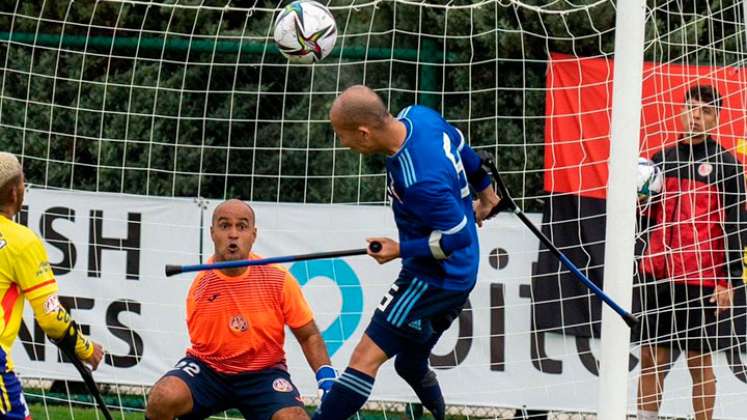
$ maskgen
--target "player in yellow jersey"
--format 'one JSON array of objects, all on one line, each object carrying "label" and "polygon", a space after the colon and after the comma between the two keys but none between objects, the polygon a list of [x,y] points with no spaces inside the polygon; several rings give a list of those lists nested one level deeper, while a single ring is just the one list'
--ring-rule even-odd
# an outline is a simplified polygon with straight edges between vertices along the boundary
[{"label": "player in yellow jersey", "polygon": [[103,358],[103,349],[99,344],[91,342],[82,332],[59,302],[57,285],[44,247],[39,237],[28,228],[13,221],[14,216],[20,211],[23,202],[25,187],[22,167],[14,155],[6,152],[0,152],[0,370],[0,419],[30,419],[29,411],[24,400],[20,382],[14,371],[10,355],[12,346],[18,334],[23,314],[24,300],[28,300],[32,307],[36,320],[48,336],[64,346],[95,370]]}]

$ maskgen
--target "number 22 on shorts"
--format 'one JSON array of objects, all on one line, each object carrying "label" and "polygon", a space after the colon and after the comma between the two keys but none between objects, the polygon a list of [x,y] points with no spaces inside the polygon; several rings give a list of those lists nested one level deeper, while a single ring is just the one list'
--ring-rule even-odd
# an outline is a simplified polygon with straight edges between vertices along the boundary
[{"label": "number 22 on shorts", "polygon": [[196,363],[185,361],[180,361],[175,367],[175,369],[179,369],[187,373],[190,377],[194,377],[200,373],[200,367]]}]

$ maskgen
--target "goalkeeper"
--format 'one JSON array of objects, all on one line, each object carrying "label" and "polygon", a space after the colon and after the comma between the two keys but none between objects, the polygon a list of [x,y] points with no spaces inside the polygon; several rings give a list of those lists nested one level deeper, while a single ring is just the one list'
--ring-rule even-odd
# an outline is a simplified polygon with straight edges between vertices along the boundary
[{"label": "goalkeeper", "polygon": [[25,299],[30,302],[36,319],[46,334],[93,369],[97,368],[103,357],[103,349],[99,344],[91,342],[82,332],[59,302],[57,284],[44,247],[39,237],[28,228],[12,220],[21,209],[25,192],[23,171],[18,159],[12,154],[0,151],[0,297],[2,316],[0,320],[0,363],[2,367],[0,378],[0,417],[4,419],[26,419],[30,415],[23,396],[20,380],[16,376],[10,356],[12,345],[18,334],[21,324]]},{"label": "goalkeeper", "polygon": [[[303,402],[287,371],[284,348],[285,326],[289,327],[299,342],[310,367],[315,372],[321,395],[330,388],[335,376],[325,344],[314,321],[312,312],[295,278],[282,267],[272,265],[204,271],[195,277],[187,298],[187,322],[191,345],[182,359],[154,385],[148,399],[146,417],[152,420],[171,419],[202,419],[231,408],[236,408],[247,418],[266,420],[308,419]],[[257,234],[254,211],[248,204],[235,199],[221,203],[214,211],[210,231],[214,246],[213,262],[259,258],[251,251]]]},{"label": "goalkeeper", "polygon": [[[359,85],[348,88],[335,100],[330,111],[330,121],[342,144],[359,153],[385,155],[388,178],[388,189],[399,234],[399,242],[388,238],[368,238],[382,243],[382,249],[370,255],[382,264],[401,256],[402,268],[398,278],[373,314],[371,322],[354,351],[348,369],[337,379],[313,419],[346,419],[355,413],[369,398],[379,366],[394,356],[394,369],[413,389],[424,406],[439,420],[445,417],[445,402],[435,374],[428,366],[429,354],[442,334],[459,314],[476,282],[479,257],[479,248],[476,227],[497,208],[499,198],[490,186],[491,180],[477,155],[466,143],[463,134],[430,108],[415,105],[404,109],[397,118],[390,115],[381,99],[369,88]],[[477,192],[478,199],[473,205],[470,186]]]},{"label": "goalkeeper", "polygon": [[720,315],[727,314],[733,304],[733,285],[742,284],[742,244],[740,231],[745,220],[745,186],[742,166],[731,153],[720,146],[709,134],[718,131],[718,118],[722,100],[715,88],[705,85],[695,85],[685,95],[681,120],[684,130],[679,140],[655,155],[653,159],[661,168],[665,176],[663,190],[648,210],[650,227],[647,232],[647,245],[640,262],[640,275],[647,284],[642,301],[645,315],[641,325],[641,370],[638,389],[638,420],[653,420],[658,418],[665,378],[672,364],[672,349],[684,352],[692,381],[692,402],[696,420],[708,420],[712,418],[716,395],[716,379],[713,368],[712,352],[717,348],[717,324]]}]

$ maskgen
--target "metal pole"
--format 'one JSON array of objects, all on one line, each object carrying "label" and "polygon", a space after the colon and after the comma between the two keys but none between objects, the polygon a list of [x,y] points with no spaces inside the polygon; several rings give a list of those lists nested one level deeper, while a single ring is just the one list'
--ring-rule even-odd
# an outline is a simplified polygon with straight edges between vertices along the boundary
[{"label": "metal pole", "polygon": [[[617,0],[614,71],[609,169],[607,200],[604,282],[604,292],[626,309],[630,308],[632,297],[635,235],[636,189],[635,183],[630,181],[637,178],[637,160],[639,151],[645,18],[645,0]],[[628,363],[630,347],[630,330],[620,317],[606,305],[602,307],[602,334],[601,341],[598,418],[608,420],[626,420],[628,385]]]}]

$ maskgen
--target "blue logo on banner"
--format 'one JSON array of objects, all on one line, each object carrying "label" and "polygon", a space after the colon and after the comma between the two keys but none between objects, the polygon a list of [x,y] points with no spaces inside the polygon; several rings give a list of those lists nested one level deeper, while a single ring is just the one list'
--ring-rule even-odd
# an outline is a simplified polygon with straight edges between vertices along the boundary
[{"label": "blue logo on banner", "polygon": [[322,336],[326,343],[330,358],[355,331],[361,319],[363,308],[363,294],[359,280],[353,269],[343,259],[334,259],[332,260],[318,260],[294,263],[290,268],[290,272],[299,282],[302,287],[309,281],[318,277],[325,277],[336,283],[340,291],[342,299],[341,312],[328,328],[322,332]]}]

